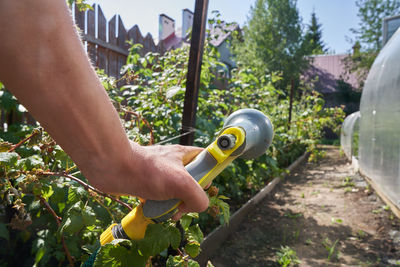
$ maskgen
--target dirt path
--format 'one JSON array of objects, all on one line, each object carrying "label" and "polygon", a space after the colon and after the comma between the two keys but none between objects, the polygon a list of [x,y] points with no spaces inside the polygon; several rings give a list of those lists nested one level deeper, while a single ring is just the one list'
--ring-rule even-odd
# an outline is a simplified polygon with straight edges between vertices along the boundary
[{"label": "dirt path", "polygon": [[[361,177],[353,172],[352,168],[340,154],[338,148],[332,147],[326,147],[326,157],[316,164],[308,163],[299,168],[274,190],[273,197],[262,202],[243,222],[240,227],[222,246],[210,260],[216,267],[233,266],[279,266],[278,259],[294,263],[296,257],[289,254],[296,253],[300,262],[299,266],[395,266],[400,263],[400,222],[388,209],[385,205],[367,185]],[[277,253],[286,251],[285,255],[278,256]]]}]

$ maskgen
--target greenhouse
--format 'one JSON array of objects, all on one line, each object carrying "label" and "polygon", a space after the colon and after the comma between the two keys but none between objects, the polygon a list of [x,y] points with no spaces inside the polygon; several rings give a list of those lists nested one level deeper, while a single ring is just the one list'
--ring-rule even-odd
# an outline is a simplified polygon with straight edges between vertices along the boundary
[{"label": "greenhouse", "polygon": [[358,153],[358,139],[359,125],[360,111],[350,114],[352,115],[347,116],[342,125],[341,132],[340,140],[343,152],[349,160],[352,160],[353,155],[354,156],[356,157]]},{"label": "greenhouse", "polygon": [[398,30],[396,33],[385,46],[376,59],[370,71],[363,90],[360,107],[360,131],[359,158],[360,172],[370,178],[379,189],[398,207],[400,207],[400,97],[400,33]]}]

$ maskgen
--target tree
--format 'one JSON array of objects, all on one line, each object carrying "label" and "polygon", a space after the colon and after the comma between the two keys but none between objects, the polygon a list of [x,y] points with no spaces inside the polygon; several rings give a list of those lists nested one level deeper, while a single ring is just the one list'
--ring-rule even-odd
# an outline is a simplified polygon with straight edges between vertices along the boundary
[{"label": "tree", "polygon": [[382,23],[384,18],[398,14],[400,11],[400,1],[396,0],[356,0],[356,6],[358,7],[359,27],[350,29],[356,36],[356,41],[354,47],[353,46],[354,53],[345,59],[346,68],[348,72],[357,74],[360,86],[362,87],[369,70],[382,47]]},{"label": "tree", "polygon": [[327,50],[323,41],[322,40],[322,33],[321,24],[318,23],[318,19],[317,19],[315,11],[313,11],[311,15],[311,20],[309,25],[307,25],[307,30],[304,39],[304,49],[306,49],[308,55],[309,54],[314,54],[312,55],[320,54],[324,54],[328,51]]},{"label": "tree", "polygon": [[400,12],[400,1],[396,0],[357,0],[356,5],[358,8],[358,12],[357,16],[360,18],[359,28],[353,29],[352,27],[351,31],[357,36],[357,40],[364,46],[366,50],[379,51],[382,47],[382,23],[384,18],[396,15]]},{"label": "tree", "polygon": [[286,90],[293,80],[297,81],[302,69],[306,63],[304,59],[304,52],[302,48],[302,32],[300,19],[296,4],[296,0],[257,0],[254,6],[252,6],[247,24],[244,28],[242,42],[234,42],[234,51],[238,61],[242,63],[246,66],[251,66],[262,76],[271,73],[280,73],[282,77],[278,85],[281,89]]}]

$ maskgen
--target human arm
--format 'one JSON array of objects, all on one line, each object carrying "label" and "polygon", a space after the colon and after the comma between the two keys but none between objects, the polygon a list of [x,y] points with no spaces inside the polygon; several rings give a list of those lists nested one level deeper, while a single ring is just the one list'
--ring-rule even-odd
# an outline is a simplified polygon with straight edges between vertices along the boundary
[{"label": "human arm", "polygon": [[143,147],[128,140],[118,116],[88,59],[78,35],[64,0],[43,0],[39,1],[21,0],[0,0],[0,36],[6,37],[0,43],[0,79],[71,157],[85,176],[93,185],[106,192],[139,196],[148,199],[160,200],[176,198],[184,201],[184,211],[201,211],[207,208],[208,199],[201,187],[192,179],[183,166],[202,149],[178,146],[163,146]]}]

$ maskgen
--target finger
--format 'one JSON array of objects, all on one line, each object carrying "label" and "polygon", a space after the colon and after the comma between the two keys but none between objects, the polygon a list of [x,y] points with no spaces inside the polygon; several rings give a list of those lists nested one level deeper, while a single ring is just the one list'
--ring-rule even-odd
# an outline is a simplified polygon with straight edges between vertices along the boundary
[{"label": "finger", "polygon": [[173,215],[171,219],[175,221],[176,221],[180,220],[181,216],[182,218],[183,212],[179,211],[177,212]]},{"label": "finger", "polygon": [[210,183],[208,184],[204,187],[204,190],[207,190],[212,184],[212,182],[208,182]]},{"label": "finger", "polygon": [[189,146],[180,146],[180,149],[182,152],[183,153],[182,160],[183,165],[186,165],[192,161],[203,149],[204,148]]},{"label": "finger", "polygon": [[207,209],[209,200],[205,192],[197,182],[185,171],[185,175],[181,180],[181,181],[177,187],[176,197],[182,200],[185,206],[181,208],[183,208],[185,212],[201,212]]},{"label": "finger", "polygon": [[190,212],[187,208],[185,204],[186,203],[181,203],[178,207],[178,211],[174,214],[172,218],[174,221],[178,221],[183,215]]}]

